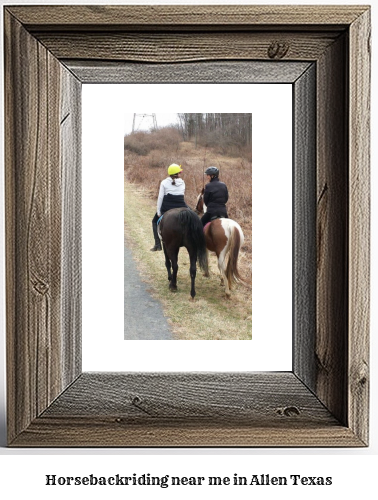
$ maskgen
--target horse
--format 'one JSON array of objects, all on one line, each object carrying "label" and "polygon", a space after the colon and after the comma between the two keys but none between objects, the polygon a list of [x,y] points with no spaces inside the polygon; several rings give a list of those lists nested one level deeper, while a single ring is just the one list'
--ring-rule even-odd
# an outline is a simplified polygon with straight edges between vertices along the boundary
[{"label": "horse", "polygon": [[180,247],[186,247],[189,254],[190,262],[191,292],[190,293],[192,300],[196,294],[195,288],[196,266],[198,260],[201,269],[207,274],[208,272],[208,263],[205,239],[202,224],[197,214],[189,208],[185,208],[181,207],[168,210],[163,216],[158,226],[158,233],[161,240],[165,256],[165,264],[168,272],[169,288],[172,291],[177,291],[178,256]]},{"label": "horse", "polygon": [[[221,280],[224,284],[226,297],[230,299],[231,293],[231,287],[234,282],[239,282],[246,283],[239,273],[238,264],[238,260],[240,249],[244,242],[244,234],[239,224],[234,220],[227,218],[216,218],[205,225],[204,232],[207,250],[215,252],[218,260],[218,266],[221,276]],[[197,214],[206,213],[206,207],[203,200],[204,188],[198,196],[195,210]],[[205,276],[209,275],[207,272]]]}]

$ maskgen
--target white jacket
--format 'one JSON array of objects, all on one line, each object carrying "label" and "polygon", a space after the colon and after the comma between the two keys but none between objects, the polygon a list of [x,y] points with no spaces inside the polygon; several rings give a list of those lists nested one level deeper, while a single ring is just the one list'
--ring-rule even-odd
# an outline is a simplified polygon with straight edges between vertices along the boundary
[{"label": "white jacket", "polygon": [[175,195],[185,195],[185,183],[183,179],[179,178],[175,179],[175,183],[173,186],[171,177],[168,177],[162,181],[160,185],[159,193],[157,203],[157,212],[158,216],[161,216],[161,212],[160,212],[164,196],[168,194]]}]

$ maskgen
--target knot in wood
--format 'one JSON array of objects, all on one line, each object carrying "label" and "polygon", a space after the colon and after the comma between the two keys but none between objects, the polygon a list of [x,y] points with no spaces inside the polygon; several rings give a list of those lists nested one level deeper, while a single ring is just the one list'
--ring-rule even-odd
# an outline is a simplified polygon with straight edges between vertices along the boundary
[{"label": "knot in wood", "polygon": [[287,43],[274,41],[270,45],[268,49],[268,57],[271,59],[282,59],[287,53],[289,49],[289,45]]},{"label": "knot in wood", "polygon": [[142,401],[140,397],[139,396],[136,396],[132,397],[132,404],[136,406],[138,406]]},{"label": "knot in wood", "polygon": [[359,383],[360,383],[361,386],[364,386],[367,382],[367,378],[366,376],[362,376],[362,378],[361,378]]},{"label": "knot in wood", "polygon": [[49,288],[48,284],[39,280],[35,283],[33,284],[34,288],[39,294],[44,295],[46,294],[49,289]]},{"label": "knot in wood", "polygon": [[368,363],[364,360],[361,365],[360,365],[356,368],[355,377],[354,377],[357,385],[362,391],[367,385],[368,387],[369,379],[369,372]]},{"label": "knot in wood", "polygon": [[136,395],[131,397],[131,402],[133,406],[146,413],[149,415],[151,415],[151,413],[149,409],[148,410],[148,406],[145,401],[143,401],[140,397]]},{"label": "knot in wood", "polygon": [[276,411],[280,415],[289,417],[293,416],[298,415],[300,414],[300,410],[296,407],[294,406],[288,406],[290,407],[280,408]]}]

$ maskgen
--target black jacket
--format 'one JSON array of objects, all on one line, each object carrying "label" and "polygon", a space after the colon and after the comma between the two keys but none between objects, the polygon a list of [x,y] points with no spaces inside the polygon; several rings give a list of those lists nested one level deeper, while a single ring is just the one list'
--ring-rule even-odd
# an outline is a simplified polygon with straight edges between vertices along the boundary
[{"label": "black jacket", "polygon": [[213,212],[221,208],[226,208],[225,205],[228,200],[228,191],[227,186],[216,177],[214,177],[210,182],[206,184],[204,194],[204,202],[207,207],[207,211]]}]

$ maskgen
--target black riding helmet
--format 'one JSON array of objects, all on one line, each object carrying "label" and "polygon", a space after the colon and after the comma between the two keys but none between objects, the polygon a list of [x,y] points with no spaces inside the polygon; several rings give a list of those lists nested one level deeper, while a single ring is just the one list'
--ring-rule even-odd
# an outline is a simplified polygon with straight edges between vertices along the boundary
[{"label": "black riding helmet", "polygon": [[219,172],[218,168],[214,167],[215,166],[210,166],[205,170],[205,174],[208,175],[217,177],[219,176]]}]

